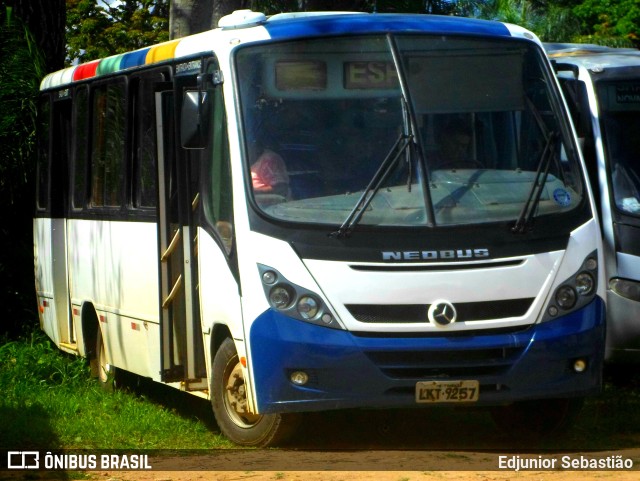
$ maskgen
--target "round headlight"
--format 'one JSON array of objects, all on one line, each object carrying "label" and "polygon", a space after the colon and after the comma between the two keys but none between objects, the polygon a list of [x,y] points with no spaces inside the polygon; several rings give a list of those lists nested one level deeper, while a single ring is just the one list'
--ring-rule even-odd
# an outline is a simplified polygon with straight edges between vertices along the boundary
[{"label": "round headlight", "polygon": [[576,277],[576,290],[579,295],[586,296],[590,295],[593,291],[595,287],[595,283],[594,279],[592,275],[586,272],[580,272]]},{"label": "round headlight", "polygon": [[640,284],[636,281],[624,280],[626,279],[612,278],[609,285],[612,291],[621,296],[635,301],[640,301]]},{"label": "round headlight", "polygon": [[576,303],[577,299],[577,295],[575,290],[570,286],[561,286],[556,293],[556,302],[561,308],[566,309],[571,309]]},{"label": "round headlight", "polygon": [[280,309],[285,309],[291,305],[292,299],[292,294],[288,288],[282,285],[273,287],[269,294],[269,299],[271,303],[275,308]]},{"label": "round headlight", "polygon": [[319,305],[317,301],[313,297],[307,296],[302,296],[298,302],[297,307],[299,313],[303,319],[312,319],[316,317],[318,313],[319,309]]}]

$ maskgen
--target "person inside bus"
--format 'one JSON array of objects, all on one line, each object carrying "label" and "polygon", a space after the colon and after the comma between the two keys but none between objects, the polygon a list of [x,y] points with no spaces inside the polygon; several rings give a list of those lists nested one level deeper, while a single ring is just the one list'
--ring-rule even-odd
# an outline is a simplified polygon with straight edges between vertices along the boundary
[{"label": "person inside bus", "polygon": [[252,164],[251,169],[252,186],[255,194],[275,194],[287,198],[289,197],[289,177],[284,160],[266,141],[257,141],[255,151],[261,153]]},{"label": "person inside bus", "polygon": [[472,132],[468,122],[464,119],[459,117],[452,117],[441,130],[439,138],[439,150],[435,155],[434,164],[436,169],[459,168],[479,168],[479,163],[472,158],[471,150],[472,138]]}]

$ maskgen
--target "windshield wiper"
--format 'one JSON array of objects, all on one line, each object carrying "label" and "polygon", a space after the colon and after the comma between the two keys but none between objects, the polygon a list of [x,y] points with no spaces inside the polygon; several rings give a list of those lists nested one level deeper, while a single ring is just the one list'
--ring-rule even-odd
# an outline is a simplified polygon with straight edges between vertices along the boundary
[{"label": "windshield wiper", "polygon": [[548,135],[546,144],[540,159],[534,180],[530,192],[518,218],[511,231],[518,234],[523,234],[528,230],[541,197],[548,175],[552,159],[555,155],[554,150],[555,144],[558,134],[553,132]]},{"label": "windshield wiper", "polygon": [[329,237],[340,238],[346,237],[350,235],[355,225],[357,225],[365,211],[382,185],[392,172],[398,160],[413,141],[413,136],[402,132],[382,162],[374,175],[362,193],[359,199],[347,217],[338,230],[331,233]]}]

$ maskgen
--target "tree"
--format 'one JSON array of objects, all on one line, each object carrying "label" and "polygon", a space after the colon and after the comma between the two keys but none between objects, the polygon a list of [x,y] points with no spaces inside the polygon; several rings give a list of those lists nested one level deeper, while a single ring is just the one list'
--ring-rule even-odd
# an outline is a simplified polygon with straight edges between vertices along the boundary
[{"label": "tree", "polygon": [[169,30],[171,39],[180,38],[189,35],[205,31],[216,27],[221,17],[230,13],[236,10],[245,9],[253,7],[250,0],[172,0],[171,5]]},{"label": "tree", "polygon": [[[3,221],[0,227],[0,275],[5,281],[0,286],[0,303],[3,307],[2,331],[17,332],[27,319],[36,320],[34,309],[36,305],[33,287],[33,266],[32,233],[33,197],[32,181],[35,163],[36,107],[39,83],[46,70],[62,65],[63,53],[54,39],[63,36],[63,28],[58,32],[51,32],[52,38],[46,39],[41,30],[38,36],[33,34],[31,28],[50,20],[41,20],[33,8],[39,2],[33,2],[29,5],[14,1],[10,7],[5,1],[0,8],[0,64],[0,112],[0,146],[0,203],[3,207]],[[42,6],[48,7],[46,0]]]},{"label": "tree", "polygon": [[123,0],[112,5],[107,4],[104,0],[66,0],[67,12],[67,63],[69,64],[76,60],[82,62],[126,52],[168,40],[169,0]]},{"label": "tree", "polygon": [[637,0],[585,0],[573,8],[574,13],[581,23],[582,31],[581,41],[604,44],[612,46],[633,46],[640,47],[640,5]]},{"label": "tree", "polygon": [[64,67],[65,37],[65,32],[64,28],[66,15],[65,0],[0,0],[0,9],[5,11],[6,7],[11,8],[12,22],[18,21],[27,29],[35,45],[40,51],[43,57],[46,71],[54,71]]}]

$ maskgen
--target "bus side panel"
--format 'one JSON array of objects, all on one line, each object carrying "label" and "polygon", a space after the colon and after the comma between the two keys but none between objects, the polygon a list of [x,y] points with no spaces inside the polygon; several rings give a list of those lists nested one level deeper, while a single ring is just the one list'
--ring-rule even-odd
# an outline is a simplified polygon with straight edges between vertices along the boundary
[{"label": "bus side panel", "polygon": [[[244,339],[244,334],[242,323],[242,314],[238,284],[232,274],[225,256],[219,246],[205,230],[199,228],[199,260],[200,264],[199,277],[202,326],[205,333],[216,324],[224,324],[229,330],[234,339]],[[206,348],[205,353],[210,354]]]},{"label": "bus side panel", "polygon": [[159,313],[157,234],[157,224],[151,223],[105,221],[71,220],[69,224],[69,253],[71,294],[73,306],[80,306],[84,302],[91,302],[96,310],[106,347],[114,366],[145,376],[153,377],[159,370],[159,353],[154,336],[158,336]]},{"label": "bus side panel", "polygon": [[[624,297],[608,288],[607,295],[607,312],[608,316],[607,335],[607,360],[617,362],[627,362],[637,364],[640,359],[640,317],[640,302]],[[636,282],[640,281],[640,257],[628,253],[616,252],[616,262],[608,264],[608,279],[621,278]]]},{"label": "bus side panel", "polygon": [[52,245],[51,241],[52,223],[52,219],[46,218],[36,218],[33,225],[34,235],[34,268],[36,291],[40,320],[40,324],[45,333],[58,345],[60,341],[58,329],[56,324],[56,320],[53,301],[54,297],[53,272],[51,260],[52,258]]}]

